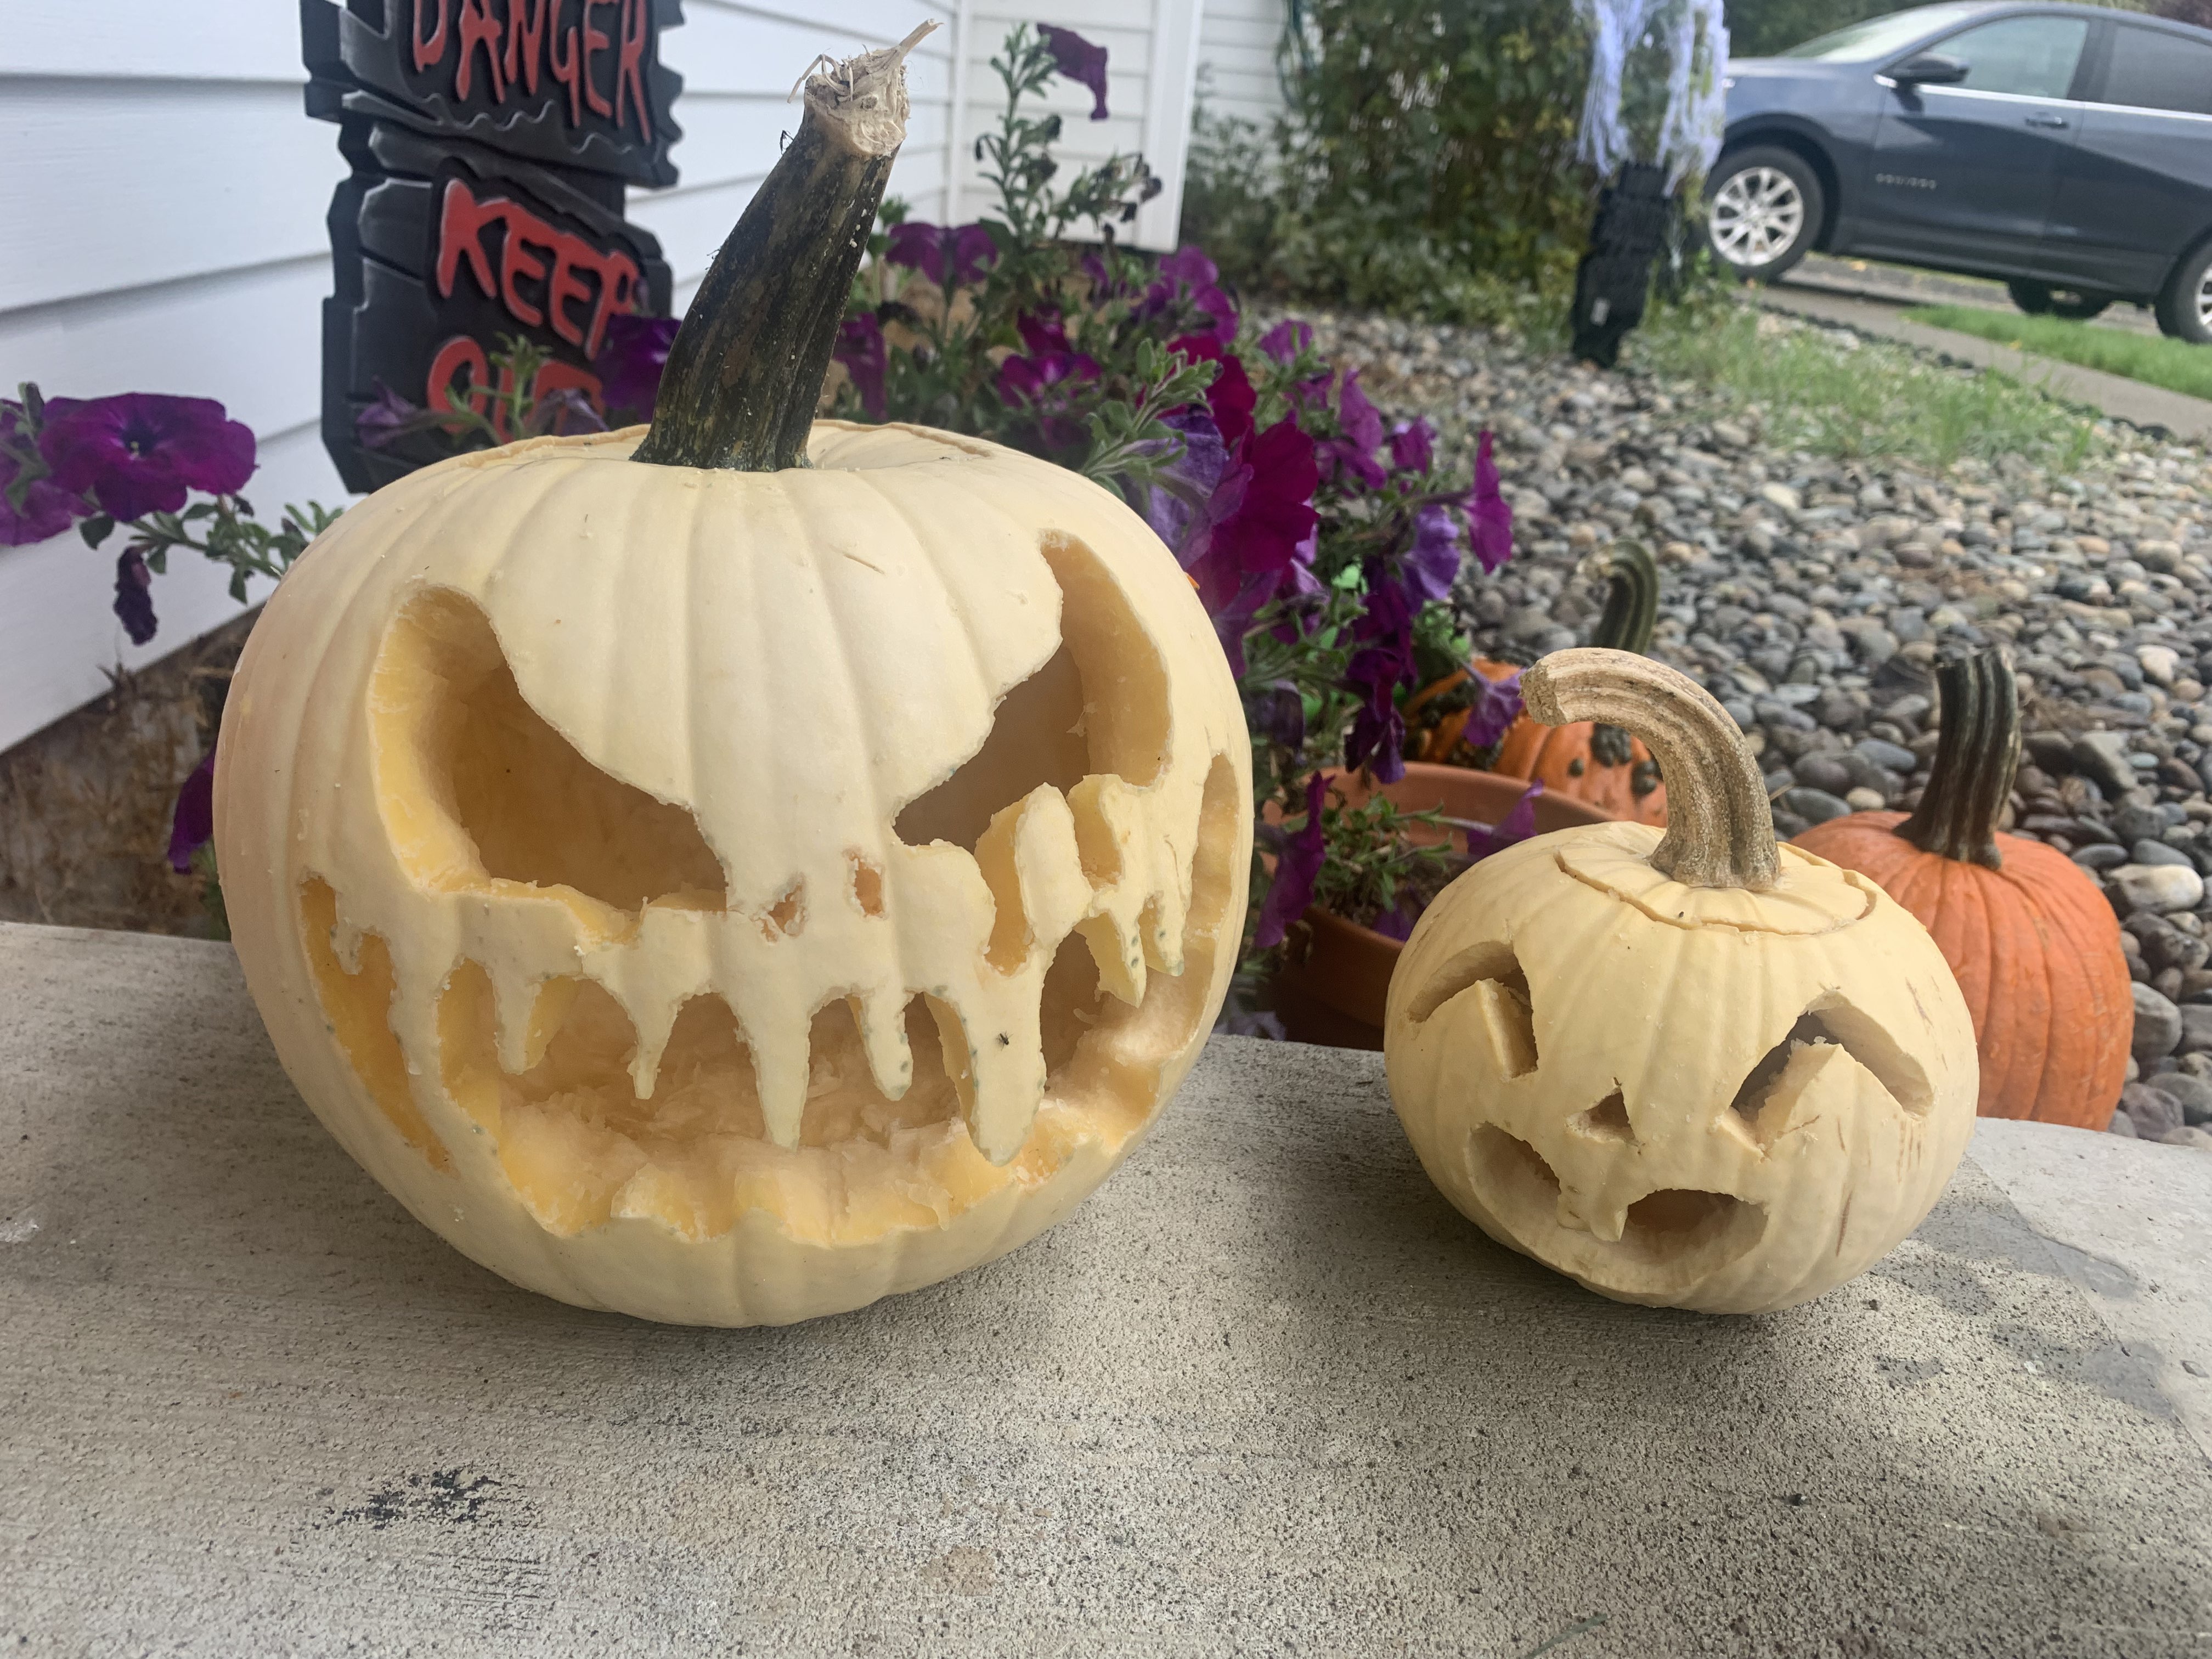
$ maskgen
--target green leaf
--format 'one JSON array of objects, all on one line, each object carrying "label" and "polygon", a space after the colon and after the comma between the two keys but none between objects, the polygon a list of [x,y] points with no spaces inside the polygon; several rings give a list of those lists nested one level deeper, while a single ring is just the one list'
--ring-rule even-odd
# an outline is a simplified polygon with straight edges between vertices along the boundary
[{"label": "green leaf", "polygon": [[97,550],[115,527],[115,520],[109,515],[100,514],[82,520],[78,526],[79,532],[88,548]]}]

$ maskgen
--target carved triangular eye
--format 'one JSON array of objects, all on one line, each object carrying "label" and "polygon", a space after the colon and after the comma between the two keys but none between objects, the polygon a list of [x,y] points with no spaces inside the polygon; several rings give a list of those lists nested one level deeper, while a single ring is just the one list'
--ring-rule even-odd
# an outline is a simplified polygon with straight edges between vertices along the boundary
[{"label": "carved triangular eye", "polygon": [[1466,994],[1479,1005],[1480,1019],[1488,1030],[1501,1073],[1511,1079],[1535,1071],[1539,1059],[1533,1019],[1533,1002],[1528,980],[1510,945],[1502,941],[1487,941],[1461,951],[1431,977],[1408,1006],[1407,1018],[1416,1025],[1427,1020],[1446,1003]]},{"label": "carved triangular eye", "polygon": [[1638,1142],[1627,1111],[1624,1094],[1617,1089],[1596,1105],[1578,1115],[1573,1121],[1573,1127],[1581,1133],[1595,1138],[1613,1140],[1633,1146]]},{"label": "carved triangular eye", "polygon": [[1903,1110],[1916,1117],[1926,1113],[1933,1102],[1932,1090],[1923,1068],[1875,1020],[1837,992],[1817,997],[1747,1076],[1730,1104],[1741,1124],[1762,1146],[1770,1146],[1789,1124],[1799,1098],[1839,1054],[1863,1066]]}]

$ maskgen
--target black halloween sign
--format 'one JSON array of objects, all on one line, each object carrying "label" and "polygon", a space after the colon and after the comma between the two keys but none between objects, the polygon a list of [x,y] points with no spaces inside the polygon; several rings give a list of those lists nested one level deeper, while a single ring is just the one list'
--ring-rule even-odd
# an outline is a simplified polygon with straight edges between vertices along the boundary
[{"label": "black halloween sign", "polygon": [[351,176],[337,188],[329,215],[337,290],[324,307],[323,439],[349,489],[367,491],[451,452],[435,433],[369,448],[356,430],[362,410],[392,396],[418,406],[444,408],[449,391],[497,418],[500,373],[491,362],[504,335],[529,339],[549,356],[527,392],[532,399],[573,388],[597,404],[599,382],[591,366],[614,314],[666,313],[672,280],[655,238],[623,219],[625,186],[674,183],[672,106],[681,79],[659,63],[659,31],[681,22],[680,0],[301,0],[309,114],[337,122]]}]

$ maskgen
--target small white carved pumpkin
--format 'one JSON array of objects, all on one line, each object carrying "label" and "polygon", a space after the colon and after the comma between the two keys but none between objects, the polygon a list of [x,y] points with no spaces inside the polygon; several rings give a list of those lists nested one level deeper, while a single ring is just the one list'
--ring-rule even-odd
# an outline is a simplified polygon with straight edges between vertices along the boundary
[{"label": "small white carved pumpkin", "polygon": [[1496,1238],[1611,1297],[1729,1313],[1784,1309],[1853,1277],[1899,1242],[1931,1208],[1971,1138],[1978,1079],[1971,1019],[1942,956],[1920,925],[1869,879],[1774,841],[1763,787],[1732,721],[1707,693],[1669,668],[1621,653],[1577,649],[1547,657],[1523,678],[1530,710],[1548,724],[1589,719],[1626,727],[1650,744],[1668,786],[1670,829],[1623,823],[1556,832],[1490,856],[1449,886],[1415,927],[1391,984],[1385,1045],[1393,1101],[1427,1172],[1454,1204]]}]

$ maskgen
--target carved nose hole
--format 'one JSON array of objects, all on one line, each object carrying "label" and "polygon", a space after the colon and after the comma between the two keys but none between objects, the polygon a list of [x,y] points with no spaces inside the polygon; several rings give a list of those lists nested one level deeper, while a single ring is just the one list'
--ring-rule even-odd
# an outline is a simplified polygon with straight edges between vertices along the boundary
[{"label": "carved nose hole", "polygon": [[1582,1134],[1635,1145],[1637,1139],[1626,1108],[1623,1093],[1618,1089],[1596,1105],[1577,1115],[1572,1126]]}]

